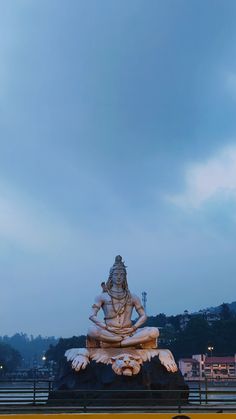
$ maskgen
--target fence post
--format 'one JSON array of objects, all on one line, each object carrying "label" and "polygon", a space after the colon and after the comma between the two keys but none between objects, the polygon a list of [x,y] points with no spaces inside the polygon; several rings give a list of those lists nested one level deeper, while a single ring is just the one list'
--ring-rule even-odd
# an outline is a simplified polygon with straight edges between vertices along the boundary
[{"label": "fence post", "polygon": [[36,403],[36,381],[34,378],[33,387],[33,405],[37,404]]},{"label": "fence post", "polygon": [[201,382],[200,379],[198,383],[199,385],[199,400],[201,406],[202,403],[202,391],[201,386]]},{"label": "fence post", "polygon": [[84,413],[87,413],[87,402],[86,393],[84,390],[83,395],[83,409]]},{"label": "fence post", "polygon": [[178,391],[178,413],[181,413],[181,396],[180,398],[181,394],[180,390],[178,390]]},{"label": "fence post", "polygon": [[205,404],[208,404],[208,384],[207,377],[205,377]]}]

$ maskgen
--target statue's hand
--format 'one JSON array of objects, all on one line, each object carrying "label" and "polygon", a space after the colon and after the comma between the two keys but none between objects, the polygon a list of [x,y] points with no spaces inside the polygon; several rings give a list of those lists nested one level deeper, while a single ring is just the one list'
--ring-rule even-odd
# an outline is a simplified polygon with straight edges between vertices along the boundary
[{"label": "statue's hand", "polygon": [[83,355],[77,355],[74,359],[72,363],[72,368],[76,370],[74,371],[80,371],[80,369],[82,369],[84,370],[89,363],[89,358]]},{"label": "statue's hand", "polygon": [[134,333],[136,329],[132,328],[134,327],[128,327],[130,328],[126,328],[122,329],[122,332],[129,334],[133,334]]},{"label": "statue's hand", "polygon": [[121,336],[124,335],[128,335],[132,336],[136,330],[137,329],[133,327],[129,327],[123,328],[124,327],[119,328],[119,327],[106,326],[106,329],[109,331],[118,335],[120,334]]},{"label": "statue's hand", "polygon": [[107,325],[106,326],[106,330],[114,333],[119,332],[119,328]]}]

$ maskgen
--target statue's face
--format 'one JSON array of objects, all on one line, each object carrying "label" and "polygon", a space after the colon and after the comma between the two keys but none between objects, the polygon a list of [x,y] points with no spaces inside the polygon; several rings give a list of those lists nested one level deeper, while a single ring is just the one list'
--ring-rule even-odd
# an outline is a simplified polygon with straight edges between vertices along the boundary
[{"label": "statue's face", "polygon": [[125,274],[124,270],[120,269],[115,269],[112,276],[112,280],[113,284],[118,285],[122,285],[124,283],[125,279]]}]

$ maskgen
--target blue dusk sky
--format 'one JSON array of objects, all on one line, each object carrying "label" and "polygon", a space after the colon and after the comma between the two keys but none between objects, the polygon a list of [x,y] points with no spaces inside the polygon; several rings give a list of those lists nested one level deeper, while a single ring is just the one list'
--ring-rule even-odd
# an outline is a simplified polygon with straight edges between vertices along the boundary
[{"label": "blue dusk sky", "polygon": [[147,291],[147,310],[149,315],[182,313],[186,309],[192,311],[236,300],[236,10],[236,1],[225,0],[0,0],[0,252],[1,274],[0,311],[1,322],[0,335],[18,332],[66,337],[86,333],[90,308],[117,254],[121,254],[127,264],[129,288],[137,294]]}]

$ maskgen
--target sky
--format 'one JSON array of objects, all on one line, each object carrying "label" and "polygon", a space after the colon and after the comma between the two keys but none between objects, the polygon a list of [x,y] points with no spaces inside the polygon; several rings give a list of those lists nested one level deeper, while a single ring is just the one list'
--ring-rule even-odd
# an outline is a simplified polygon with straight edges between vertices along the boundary
[{"label": "sky", "polygon": [[147,291],[147,313],[152,316],[162,312],[168,315],[182,313],[186,308],[190,312],[236,300],[236,25],[236,4],[234,0],[112,0],[0,0],[0,254],[1,276],[0,311],[0,335],[22,332],[35,335],[67,337],[86,333],[89,323],[88,316],[95,296],[101,292],[100,283],[106,280],[116,254],[122,255],[127,265],[129,288],[138,295]]}]

